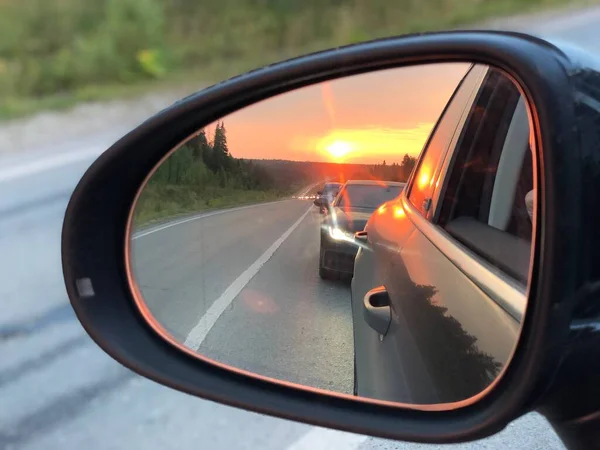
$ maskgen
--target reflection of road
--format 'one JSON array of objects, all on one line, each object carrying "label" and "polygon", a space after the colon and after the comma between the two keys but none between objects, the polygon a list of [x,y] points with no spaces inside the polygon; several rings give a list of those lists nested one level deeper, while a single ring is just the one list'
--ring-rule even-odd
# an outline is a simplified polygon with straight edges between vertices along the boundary
[{"label": "reflection of road", "polygon": [[287,200],[203,217],[166,228],[162,225],[155,233],[146,231],[134,240],[133,259],[135,274],[145,299],[156,318],[175,338],[203,354],[228,364],[264,375],[351,394],[353,385],[353,345],[351,310],[348,285],[321,282],[316,271],[319,251],[318,226],[320,215],[310,202]]}]

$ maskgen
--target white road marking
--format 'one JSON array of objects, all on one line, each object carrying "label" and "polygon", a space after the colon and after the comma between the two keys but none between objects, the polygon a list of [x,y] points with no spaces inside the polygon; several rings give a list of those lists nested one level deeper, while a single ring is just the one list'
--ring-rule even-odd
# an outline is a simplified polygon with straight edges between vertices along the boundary
[{"label": "white road marking", "polygon": [[322,449],[327,450],[331,449],[342,450],[355,450],[369,438],[366,436],[318,427],[314,427],[311,431],[306,434],[287,448],[287,450],[317,450]]},{"label": "white road marking", "polygon": [[258,272],[263,265],[270,259],[275,252],[290,235],[300,224],[312,209],[312,204],[293,225],[280,237],[251,265],[232,283],[210,307],[190,332],[185,340],[184,345],[193,350],[197,350],[221,315],[234,299]]},{"label": "white road marking", "polygon": [[255,204],[232,208],[205,213],[203,213],[182,219],[166,223],[147,230],[134,233],[132,239],[136,239],[160,231],[182,224],[196,220],[222,214],[266,205],[270,205],[287,201],[290,199],[286,199],[284,200],[280,200],[269,202]]},{"label": "white road marking", "polygon": [[20,178],[35,175],[39,173],[94,158],[98,157],[107,148],[103,146],[100,148],[94,148],[81,152],[74,152],[66,153],[49,158],[45,158],[18,165],[11,167],[5,168],[0,171],[0,183],[14,180]]}]

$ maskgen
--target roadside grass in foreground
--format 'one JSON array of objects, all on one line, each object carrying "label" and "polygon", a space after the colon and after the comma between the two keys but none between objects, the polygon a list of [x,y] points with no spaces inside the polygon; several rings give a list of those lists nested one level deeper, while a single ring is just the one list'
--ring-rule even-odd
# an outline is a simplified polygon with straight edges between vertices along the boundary
[{"label": "roadside grass in foreground", "polygon": [[216,81],[278,60],[317,50],[385,36],[454,28],[512,14],[533,12],[568,5],[598,4],[598,0],[502,0],[295,0],[142,0],[98,0],[87,2],[76,0],[0,0],[0,99],[0,119],[14,118],[45,109],[65,109],[81,102],[133,97],[159,90],[192,91]]}]

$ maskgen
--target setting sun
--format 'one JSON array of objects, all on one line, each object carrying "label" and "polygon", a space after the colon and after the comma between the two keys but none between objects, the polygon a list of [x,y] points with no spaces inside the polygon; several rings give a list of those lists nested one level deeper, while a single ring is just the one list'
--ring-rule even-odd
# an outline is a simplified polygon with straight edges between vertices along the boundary
[{"label": "setting sun", "polygon": [[371,127],[353,129],[347,128],[338,128],[330,130],[322,136],[305,136],[294,139],[290,147],[298,151],[303,151],[307,148],[312,148],[327,160],[335,162],[379,162],[383,160],[400,162],[404,154],[418,155],[433,125],[432,123],[422,123],[412,128],[398,129]]},{"label": "setting sun", "polygon": [[342,141],[337,140],[328,145],[326,149],[333,157],[337,159],[341,159],[345,156],[352,151],[352,146],[348,142]]}]

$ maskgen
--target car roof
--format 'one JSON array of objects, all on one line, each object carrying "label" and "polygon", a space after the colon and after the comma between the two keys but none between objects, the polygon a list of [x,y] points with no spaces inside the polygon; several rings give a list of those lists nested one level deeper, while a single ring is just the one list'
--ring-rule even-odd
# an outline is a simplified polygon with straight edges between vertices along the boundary
[{"label": "car roof", "polygon": [[350,180],[345,183],[347,185],[377,185],[382,186],[380,185],[393,186],[405,186],[406,183],[404,182],[387,181],[381,180]]}]

